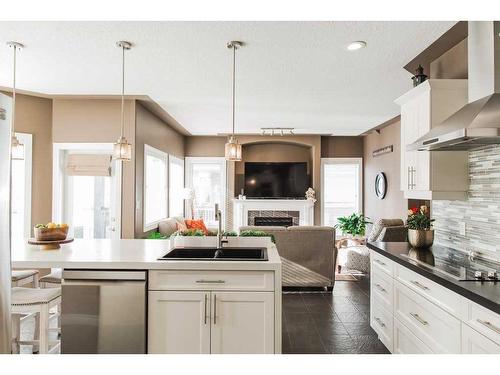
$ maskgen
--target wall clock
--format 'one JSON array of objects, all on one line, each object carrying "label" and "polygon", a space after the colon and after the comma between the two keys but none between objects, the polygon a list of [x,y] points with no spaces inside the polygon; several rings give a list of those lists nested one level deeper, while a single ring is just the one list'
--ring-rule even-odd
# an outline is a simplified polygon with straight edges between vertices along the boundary
[{"label": "wall clock", "polygon": [[379,172],[376,176],[375,181],[375,190],[376,196],[380,199],[384,199],[385,196],[387,191],[387,180],[385,175],[383,172]]}]

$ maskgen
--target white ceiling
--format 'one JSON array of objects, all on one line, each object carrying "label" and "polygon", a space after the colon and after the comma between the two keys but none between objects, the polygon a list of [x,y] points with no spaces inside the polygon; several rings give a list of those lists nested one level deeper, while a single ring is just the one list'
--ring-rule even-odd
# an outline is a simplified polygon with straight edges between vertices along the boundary
[{"label": "white ceiling", "polygon": [[[0,22],[0,86],[11,86],[12,51],[4,44],[11,39],[26,44],[18,59],[18,88],[48,94],[101,95],[118,94],[121,88],[121,51],[115,45],[116,40],[129,40],[136,45],[126,56],[127,71],[126,94],[148,95],[192,134],[213,134],[229,132],[231,128],[231,51],[224,46],[228,40],[242,40],[247,46],[237,51],[237,90],[236,133],[256,133],[262,127],[295,127],[298,133],[315,133],[341,135],[357,135],[397,115],[399,109],[392,101],[411,87],[410,74],[401,68],[452,26],[455,22]],[[353,52],[346,51],[346,45],[353,40],[366,40],[367,48]]]}]

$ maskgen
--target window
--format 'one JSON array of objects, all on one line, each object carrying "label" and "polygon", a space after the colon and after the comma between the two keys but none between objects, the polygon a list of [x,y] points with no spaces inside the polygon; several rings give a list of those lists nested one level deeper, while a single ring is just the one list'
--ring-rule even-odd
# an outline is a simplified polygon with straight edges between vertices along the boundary
[{"label": "window", "polygon": [[321,160],[322,197],[322,225],[332,226],[336,225],[338,217],[345,216],[361,212],[362,204],[362,158],[326,158]]},{"label": "window", "polygon": [[15,133],[20,142],[24,145],[24,159],[20,160],[12,159],[12,187],[11,192],[12,196],[11,201],[11,229],[12,237],[13,241],[22,240],[29,237],[31,233],[31,188],[32,180],[32,135],[24,133]]},{"label": "window", "polygon": [[145,145],[144,154],[144,211],[143,222],[144,231],[155,229],[160,221],[168,217],[168,154],[165,153],[148,145]]},{"label": "window", "polygon": [[[194,218],[202,218],[207,225],[212,226],[216,226],[215,213],[215,204],[218,203],[223,215],[225,214],[225,204],[226,174],[225,170],[226,166],[224,158],[219,158],[191,157],[186,159],[186,187],[194,189],[195,197],[193,204],[194,208]],[[190,214],[189,210],[186,214]]]},{"label": "window", "polygon": [[170,155],[169,158],[169,215],[173,217],[174,216],[184,216],[184,202],[183,198],[184,180],[184,162],[183,160]]},{"label": "window", "polygon": [[113,148],[113,144],[81,143],[55,143],[53,150],[53,204],[52,221],[57,222],[63,222],[69,224],[69,235],[76,238],[94,239],[111,238],[116,239],[121,237],[121,162],[112,160],[111,155]]}]

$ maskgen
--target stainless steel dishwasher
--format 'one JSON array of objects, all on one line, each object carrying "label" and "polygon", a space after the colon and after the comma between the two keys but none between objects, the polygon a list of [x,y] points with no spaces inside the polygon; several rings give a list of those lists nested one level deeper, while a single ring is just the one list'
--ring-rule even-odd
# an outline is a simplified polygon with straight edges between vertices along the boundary
[{"label": "stainless steel dishwasher", "polygon": [[61,353],[68,354],[121,353],[125,354],[146,353],[146,271],[80,270],[64,270],[62,284]]}]

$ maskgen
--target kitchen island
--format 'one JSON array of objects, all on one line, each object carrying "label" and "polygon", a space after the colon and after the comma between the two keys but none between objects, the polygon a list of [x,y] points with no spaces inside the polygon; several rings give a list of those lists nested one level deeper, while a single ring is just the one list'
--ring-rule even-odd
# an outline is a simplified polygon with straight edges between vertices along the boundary
[{"label": "kitchen island", "polygon": [[[135,239],[113,240],[77,240],[58,249],[47,251],[28,244],[13,244],[12,268],[63,268],[62,299],[62,352],[75,352],[77,348],[73,345],[65,351],[65,340],[72,343],[75,335],[83,335],[90,343],[83,346],[86,352],[127,352],[131,346],[134,352],[169,353],[281,353],[281,261],[275,246],[268,238],[229,238],[229,247],[261,247],[267,250],[267,260],[157,260],[172,249],[173,245],[169,240],[145,240]],[[127,346],[122,341],[137,339],[141,310],[144,316],[143,332],[144,336],[142,348],[139,340],[135,345]],[[142,289],[144,297],[131,304],[131,300],[121,292],[136,290],[136,299]],[[139,317],[127,326],[135,326],[128,336],[122,331],[127,327],[126,318],[135,313]],[[81,274],[91,275],[83,281],[77,282]],[[213,239],[207,238],[206,247],[213,246]],[[99,324],[105,317],[110,324]],[[117,285],[124,286],[118,293]],[[93,326],[94,331],[87,329]]]}]

